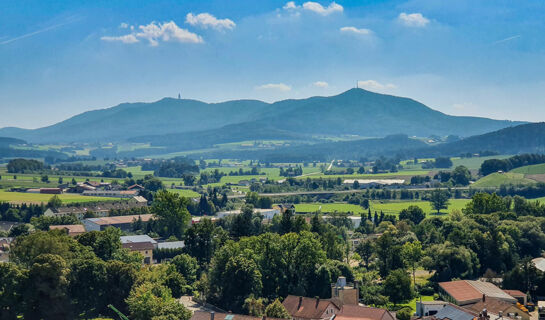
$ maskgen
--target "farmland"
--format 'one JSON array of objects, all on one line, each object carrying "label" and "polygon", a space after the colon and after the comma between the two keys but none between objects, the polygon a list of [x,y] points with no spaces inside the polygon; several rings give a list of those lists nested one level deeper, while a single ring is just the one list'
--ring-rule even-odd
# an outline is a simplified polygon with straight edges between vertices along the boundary
[{"label": "farmland", "polygon": [[524,174],[520,173],[510,172],[501,173],[493,173],[480,179],[473,184],[472,183],[472,187],[477,188],[497,188],[503,185],[530,185],[535,183],[537,181],[526,178]]},{"label": "farmland", "polygon": [[[427,214],[434,214],[435,212],[432,208],[430,202],[426,201],[375,201],[370,201],[370,207],[371,211],[383,212],[387,214],[397,214],[402,210],[412,205],[418,206]],[[319,210],[324,213],[335,212],[351,212],[354,216],[368,211],[360,206],[355,204],[339,203],[305,203],[295,205],[297,212],[315,212]],[[467,199],[451,199],[448,207],[447,212],[454,210],[461,210],[470,201]]]},{"label": "farmland", "polygon": [[[27,193],[17,192],[9,192],[4,190],[0,190],[0,202],[23,203],[47,203],[48,201],[53,195],[49,194]],[[84,196],[77,194],[65,194],[67,193],[58,195],[64,204],[72,203],[85,202],[108,201],[118,201],[121,199],[117,198],[97,197]]]}]

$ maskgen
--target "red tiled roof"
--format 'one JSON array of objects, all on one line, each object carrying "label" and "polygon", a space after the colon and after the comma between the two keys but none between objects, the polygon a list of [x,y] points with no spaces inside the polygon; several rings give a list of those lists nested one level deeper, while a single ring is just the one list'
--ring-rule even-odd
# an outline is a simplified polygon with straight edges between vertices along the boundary
[{"label": "red tiled roof", "polygon": [[284,307],[285,307],[292,317],[312,319],[320,319],[325,312],[327,308],[331,305],[338,311],[341,309],[338,306],[330,300],[326,299],[320,299],[304,297],[295,296],[289,295],[283,302]]},{"label": "red tiled roof", "polygon": [[[270,317],[265,318],[246,315],[235,314],[217,313],[217,311],[214,315],[214,320],[264,320],[262,319],[269,320],[281,320],[277,318],[268,318]],[[211,320],[211,313],[204,311],[195,311],[190,319],[191,320]]]},{"label": "red tiled roof", "polygon": [[517,297],[526,297],[526,294],[519,290],[503,290],[503,291],[511,296],[516,298]]},{"label": "red tiled roof", "polygon": [[344,304],[340,312],[335,316],[335,320],[352,320],[359,319],[374,320],[378,320],[382,319],[386,314],[390,319],[394,319],[393,315],[390,314],[386,309],[367,307],[356,305],[348,305]]},{"label": "red tiled roof", "polygon": [[[510,308],[517,307],[513,304],[499,299],[487,297],[486,296],[485,301],[480,301],[476,303],[469,305],[463,307],[470,310],[475,312],[479,312],[485,308],[488,312],[498,315],[500,311],[504,313]],[[520,310],[521,314],[524,311]]]},{"label": "red tiled roof", "polygon": [[132,223],[137,220],[139,216],[143,222],[146,222],[152,219],[153,214],[144,214],[142,215],[117,216],[110,217],[96,218],[95,220],[91,220],[96,224],[101,225],[110,225],[119,224]]},{"label": "red tiled roof", "polygon": [[69,234],[78,233],[85,233],[85,230],[83,225],[52,225],[48,228],[51,230],[56,229],[67,229]]},{"label": "red tiled roof", "polygon": [[467,282],[463,280],[458,281],[442,282],[438,284],[443,290],[460,304],[464,304],[464,302],[468,303],[482,298],[482,294]]}]

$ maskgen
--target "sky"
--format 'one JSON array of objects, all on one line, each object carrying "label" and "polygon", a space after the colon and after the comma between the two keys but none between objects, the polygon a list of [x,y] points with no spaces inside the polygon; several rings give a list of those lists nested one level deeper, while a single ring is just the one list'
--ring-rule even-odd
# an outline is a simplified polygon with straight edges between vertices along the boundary
[{"label": "sky", "polygon": [[211,102],[239,99],[258,99],[271,102],[285,99],[335,95],[356,86],[377,92],[412,98],[444,113],[526,121],[545,121],[545,2],[536,0],[520,1],[503,0],[487,1],[470,0],[352,1],[182,0],[129,1],[105,0],[82,1],[0,0],[0,127],[12,126],[34,128],[50,125],[85,111],[110,107],[125,102],[149,102],[177,96]]}]

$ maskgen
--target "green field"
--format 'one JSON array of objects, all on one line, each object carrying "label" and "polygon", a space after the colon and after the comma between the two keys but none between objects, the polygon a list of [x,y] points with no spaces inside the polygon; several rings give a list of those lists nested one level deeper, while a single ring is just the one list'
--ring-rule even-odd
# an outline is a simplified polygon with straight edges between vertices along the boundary
[{"label": "green field", "polygon": [[[385,213],[394,214],[398,214],[402,210],[406,208],[411,205],[419,206],[426,214],[432,214],[436,213],[436,212],[428,201],[383,201],[385,202],[377,201],[372,201],[370,206],[372,211],[382,211]],[[450,199],[449,202],[450,203],[447,209],[441,212],[450,212],[453,210],[461,210],[471,200],[467,199]]]},{"label": "green field", "polygon": [[514,173],[527,174],[545,174],[545,164],[535,164],[537,165],[533,165],[516,168],[510,171],[510,172]]},{"label": "green field", "polygon": [[184,197],[192,198],[196,198],[200,197],[200,194],[192,190],[186,189],[168,189],[166,190],[173,193],[177,193]]},{"label": "green field", "polygon": [[[436,212],[432,208],[430,202],[424,201],[384,201],[384,202],[373,200],[370,204],[370,208],[372,212],[376,211],[378,212],[382,211],[386,214],[397,214],[402,210],[412,205],[418,206],[427,214],[433,214]],[[315,212],[319,210],[324,213],[335,212],[351,212],[354,214],[360,214],[368,211],[359,205],[343,203],[303,203],[301,204],[295,204],[296,210],[298,212]],[[471,200],[467,199],[450,199],[450,203],[446,212],[450,212],[453,210],[461,210]]]},{"label": "green field", "polygon": [[[54,195],[48,194],[27,193],[13,192],[9,192],[4,190],[0,190],[0,202],[23,203],[46,203]],[[92,202],[99,201],[118,201],[122,199],[117,198],[99,197],[83,196],[79,194],[60,194],[59,197],[63,203]]]},{"label": "green field", "polygon": [[471,187],[476,188],[498,188],[502,185],[528,185],[536,183],[536,181],[529,179],[525,178],[524,174],[520,173],[508,172],[503,173],[493,173],[482,178],[475,182]]},{"label": "green field", "polygon": [[469,169],[479,169],[482,163],[487,160],[492,159],[505,159],[511,157],[511,155],[498,155],[496,156],[479,157],[465,158],[452,158],[453,165],[453,169],[454,168],[461,165],[465,166]]},{"label": "green field", "polygon": [[[412,300],[405,304],[400,305],[409,307],[414,311],[412,312],[416,312],[416,302],[417,300],[420,301],[420,297],[416,297],[418,298],[413,298]],[[422,301],[433,301],[435,297],[431,296],[422,296]]]}]

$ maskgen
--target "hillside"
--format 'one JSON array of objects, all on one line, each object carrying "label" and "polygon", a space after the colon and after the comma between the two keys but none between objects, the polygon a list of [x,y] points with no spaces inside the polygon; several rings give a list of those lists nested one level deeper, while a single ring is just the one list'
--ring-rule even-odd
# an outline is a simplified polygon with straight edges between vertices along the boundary
[{"label": "hillside", "polygon": [[415,150],[415,154],[419,156],[435,156],[439,155],[448,156],[455,156],[464,153],[477,153],[483,151],[493,151],[502,154],[535,153],[545,153],[545,123],[530,123],[507,128],[481,135],[472,136],[455,142],[440,145],[428,148],[424,150]]},{"label": "hillside", "polygon": [[125,141],[133,137],[153,136],[154,141],[165,140],[155,136],[220,129],[229,125],[248,123],[247,136],[251,136],[266,127],[299,134],[312,135],[332,135],[351,134],[363,136],[378,137],[394,134],[403,133],[411,136],[450,135],[468,136],[492,131],[518,124],[519,122],[503,121],[473,117],[459,117],[443,114],[411,99],[374,93],[361,89],[352,89],[338,95],[329,97],[313,97],[305,99],[280,101],[272,104],[254,100],[240,100],[217,103],[207,103],[194,100],[166,98],[152,103],[126,103],[110,108],[86,112],[51,126],[32,130],[13,128],[0,129],[0,135],[23,139],[33,143],[60,142],[98,142]]}]

